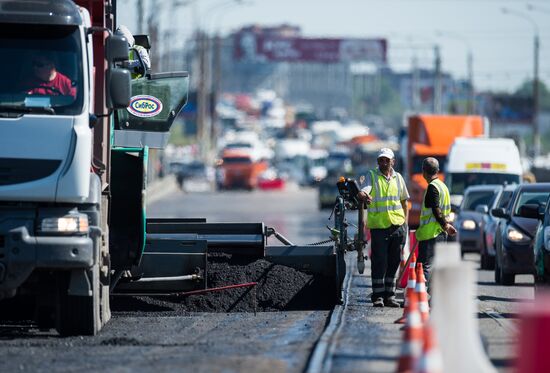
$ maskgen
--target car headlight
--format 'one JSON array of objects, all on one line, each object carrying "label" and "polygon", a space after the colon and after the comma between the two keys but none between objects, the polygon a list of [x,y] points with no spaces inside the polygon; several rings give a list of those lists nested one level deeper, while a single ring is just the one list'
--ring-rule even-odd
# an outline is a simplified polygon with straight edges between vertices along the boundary
[{"label": "car headlight", "polygon": [[462,221],[461,227],[466,230],[475,230],[476,228],[476,224],[474,220],[469,219]]},{"label": "car headlight", "polygon": [[513,227],[508,227],[506,232],[507,236],[508,239],[513,242],[526,242],[530,241],[530,238],[526,235],[519,231]]},{"label": "car headlight", "polygon": [[89,229],[88,216],[85,214],[70,214],[59,217],[51,217],[45,218],[41,221],[39,229],[41,233],[88,233]]},{"label": "car headlight", "polygon": [[448,219],[447,219],[449,223],[453,223],[455,220],[456,216],[455,212],[450,212],[448,216]]}]

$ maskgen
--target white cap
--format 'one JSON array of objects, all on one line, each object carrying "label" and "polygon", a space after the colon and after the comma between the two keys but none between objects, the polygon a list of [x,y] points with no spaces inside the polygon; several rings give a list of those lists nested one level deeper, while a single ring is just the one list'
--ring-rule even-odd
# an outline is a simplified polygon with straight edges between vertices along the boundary
[{"label": "white cap", "polygon": [[115,34],[123,36],[126,38],[128,43],[130,47],[133,47],[135,43],[135,40],[132,34],[128,28],[124,25],[121,25],[116,29]]},{"label": "white cap", "polygon": [[384,157],[388,158],[389,159],[394,159],[394,153],[391,149],[387,148],[381,148],[379,152],[377,158]]}]

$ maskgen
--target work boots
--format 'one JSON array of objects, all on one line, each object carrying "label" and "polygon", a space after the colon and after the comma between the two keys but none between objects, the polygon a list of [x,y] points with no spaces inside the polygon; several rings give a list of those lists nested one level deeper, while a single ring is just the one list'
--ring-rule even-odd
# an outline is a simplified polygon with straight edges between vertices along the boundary
[{"label": "work boots", "polygon": [[395,299],[395,297],[389,297],[385,299],[384,298],[383,304],[387,307],[396,308],[400,308],[400,303],[398,303]]},{"label": "work boots", "polygon": [[376,298],[373,302],[373,306],[376,307],[384,307],[384,301],[382,297],[380,297]]}]

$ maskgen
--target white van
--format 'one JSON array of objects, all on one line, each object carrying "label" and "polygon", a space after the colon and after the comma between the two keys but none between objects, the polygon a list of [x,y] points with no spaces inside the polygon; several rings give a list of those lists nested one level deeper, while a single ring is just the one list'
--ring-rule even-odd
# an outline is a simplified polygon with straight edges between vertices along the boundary
[{"label": "white van", "polygon": [[451,204],[458,207],[462,201],[465,188],[474,185],[497,184],[516,184],[521,182],[523,170],[518,148],[512,139],[498,138],[457,138],[451,146],[445,172],[445,182],[449,189],[451,196]]}]

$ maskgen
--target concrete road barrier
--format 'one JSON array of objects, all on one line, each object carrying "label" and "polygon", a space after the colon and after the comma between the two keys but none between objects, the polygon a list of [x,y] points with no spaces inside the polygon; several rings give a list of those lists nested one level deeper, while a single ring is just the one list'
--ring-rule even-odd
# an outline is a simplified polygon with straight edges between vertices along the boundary
[{"label": "concrete road barrier", "polygon": [[432,279],[432,320],[439,342],[446,373],[455,373],[474,372],[483,373],[496,372],[496,370],[484,352],[480,337],[475,301],[476,291],[475,287],[476,273],[472,265],[460,260],[460,247],[455,243],[436,244],[435,252],[434,269]]}]

